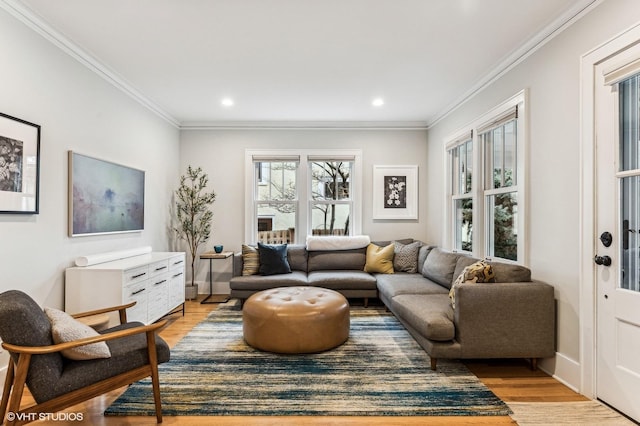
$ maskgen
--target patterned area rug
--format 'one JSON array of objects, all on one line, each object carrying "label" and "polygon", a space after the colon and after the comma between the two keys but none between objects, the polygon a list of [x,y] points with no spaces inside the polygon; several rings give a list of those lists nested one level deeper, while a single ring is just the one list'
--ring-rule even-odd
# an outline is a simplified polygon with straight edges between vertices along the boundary
[{"label": "patterned area rug", "polygon": [[[171,360],[159,366],[164,415],[233,415],[242,416],[259,415],[368,416],[503,416],[511,414],[511,410],[485,386],[462,363],[444,360],[438,361],[438,371],[431,371],[429,358],[393,315],[380,308],[352,308],[350,338],[344,345],[325,353],[306,355],[276,355],[255,350],[243,342],[241,310],[231,302],[210,313],[208,318],[199,324],[172,349]],[[150,380],[143,380],[131,386],[106,410],[105,415],[153,415],[154,411]]]},{"label": "patterned area rug", "polygon": [[511,417],[521,426],[553,426],[566,425],[631,426],[635,424],[607,406],[597,401],[585,401],[581,402],[533,403],[526,403],[512,402],[508,404],[514,413]]}]

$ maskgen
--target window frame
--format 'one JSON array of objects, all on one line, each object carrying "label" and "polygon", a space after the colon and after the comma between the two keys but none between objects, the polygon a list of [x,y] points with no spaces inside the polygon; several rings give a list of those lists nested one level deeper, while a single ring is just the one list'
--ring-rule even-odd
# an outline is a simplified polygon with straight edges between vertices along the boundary
[{"label": "window frame", "polygon": [[[472,255],[479,258],[494,259],[506,262],[528,265],[527,248],[527,206],[526,202],[527,172],[526,166],[528,149],[527,134],[527,110],[528,96],[526,90],[522,90],[455,133],[451,136],[445,139],[444,147],[445,169],[445,233],[443,237],[443,246],[457,252],[463,251],[456,247],[456,231],[455,204],[456,200],[469,198],[455,193],[452,156],[452,150],[464,143],[470,133],[473,149],[472,201],[473,205],[472,215],[473,219]],[[483,139],[485,133],[508,122],[515,117],[516,159],[514,166],[516,170],[515,185],[498,188],[487,188],[486,171],[488,166],[486,148]],[[512,192],[516,192],[517,218],[516,223],[517,241],[517,261],[489,255],[489,248],[492,214],[488,210],[490,206],[489,197]]]},{"label": "window frame", "polygon": [[[319,201],[312,199],[311,187],[312,183],[311,164],[313,158],[333,161],[348,158],[353,162],[350,178],[350,198],[348,202],[351,206],[350,229],[351,235],[359,235],[362,231],[362,151],[358,149],[284,149],[260,150],[246,149],[245,154],[245,234],[244,239],[246,244],[256,244],[257,232],[257,186],[265,184],[257,181],[256,170],[254,158],[268,158],[272,161],[286,160],[294,157],[298,158],[298,165],[296,177],[297,198],[295,244],[306,244],[306,235],[311,235],[312,217],[312,205]],[[329,204],[341,204],[346,202],[339,200],[327,200],[335,202]]]}]

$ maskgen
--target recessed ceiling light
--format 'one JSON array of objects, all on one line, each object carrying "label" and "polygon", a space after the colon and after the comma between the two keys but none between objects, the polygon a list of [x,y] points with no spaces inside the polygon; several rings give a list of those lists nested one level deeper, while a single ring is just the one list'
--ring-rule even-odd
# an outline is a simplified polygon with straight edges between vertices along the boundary
[{"label": "recessed ceiling light", "polygon": [[228,107],[230,107],[234,105],[234,103],[233,99],[229,98],[223,98],[221,102],[223,106]]},{"label": "recessed ceiling light", "polygon": [[384,100],[381,98],[376,98],[372,101],[372,105],[376,107],[379,107],[384,105]]}]

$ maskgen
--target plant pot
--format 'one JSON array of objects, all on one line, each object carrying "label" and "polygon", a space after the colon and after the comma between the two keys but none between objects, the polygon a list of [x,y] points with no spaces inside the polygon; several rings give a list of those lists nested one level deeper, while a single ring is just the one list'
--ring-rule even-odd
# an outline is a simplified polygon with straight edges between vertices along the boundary
[{"label": "plant pot", "polygon": [[193,285],[187,284],[185,287],[185,299],[189,300],[193,300],[197,298],[198,292],[198,287],[197,285]]}]

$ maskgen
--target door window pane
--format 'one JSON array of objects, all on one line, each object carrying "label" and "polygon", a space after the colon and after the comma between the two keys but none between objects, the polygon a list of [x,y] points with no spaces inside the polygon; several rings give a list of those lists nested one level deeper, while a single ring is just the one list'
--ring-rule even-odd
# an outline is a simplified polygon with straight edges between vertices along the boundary
[{"label": "door window pane", "polygon": [[511,192],[512,193],[497,194],[486,197],[487,203],[488,223],[489,229],[487,241],[487,252],[490,257],[496,257],[510,260],[517,261],[517,193]]},{"label": "door window pane", "polygon": [[621,170],[626,171],[631,170],[640,169],[640,151],[639,147],[640,143],[640,121],[638,117],[640,113],[639,91],[640,81],[640,74],[623,81],[619,85],[620,134],[620,142]]}]

